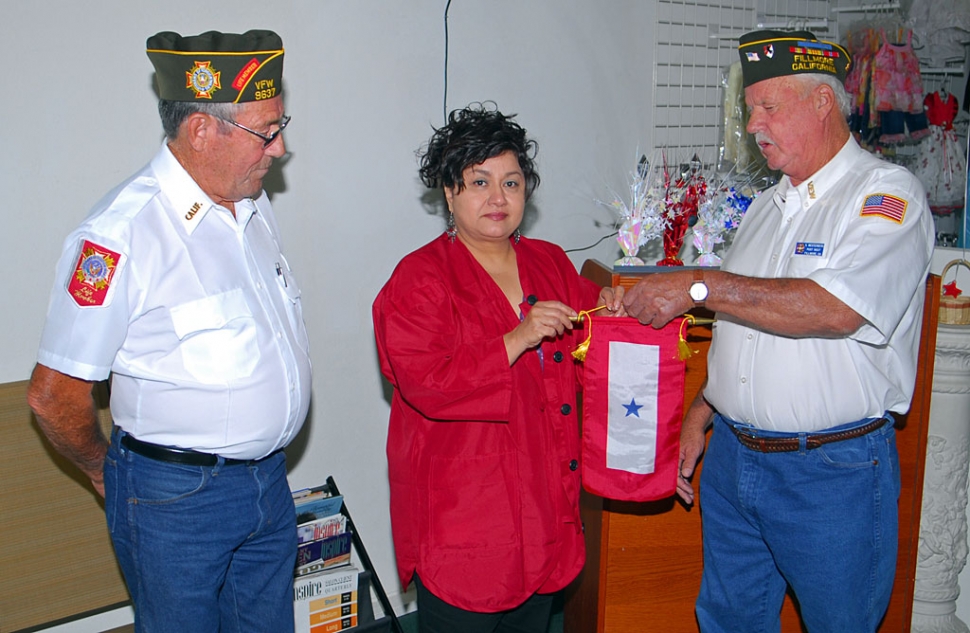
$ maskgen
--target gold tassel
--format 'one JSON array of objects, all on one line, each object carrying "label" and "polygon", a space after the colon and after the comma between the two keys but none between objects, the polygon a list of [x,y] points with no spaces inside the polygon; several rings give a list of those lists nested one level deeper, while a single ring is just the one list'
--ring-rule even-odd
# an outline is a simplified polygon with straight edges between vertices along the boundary
[{"label": "gold tassel", "polygon": [[687,343],[685,335],[685,327],[689,322],[692,326],[696,318],[689,314],[685,314],[680,326],[678,338],[678,356],[681,361],[686,361],[693,355],[697,353],[697,350],[692,350]]},{"label": "gold tassel", "polygon": [[[580,362],[584,362],[591,339],[592,323],[590,319],[587,338],[574,349],[572,353],[573,358]],[[577,317],[573,321],[581,323],[585,320],[585,317],[593,312],[597,311],[606,307],[605,305],[579,312]]]},{"label": "gold tassel", "polygon": [[717,319],[706,319],[708,318],[699,319],[690,314],[684,314],[684,318],[680,325],[678,345],[678,356],[680,360],[685,361],[698,352],[696,350],[692,350],[687,343],[685,333],[685,325],[689,323],[691,326],[698,325],[709,325],[714,323]]},{"label": "gold tassel", "polygon": [[[686,362],[690,357],[697,353],[697,350],[692,350],[686,340],[685,331],[687,323],[692,326],[697,325],[707,325],[715,323],[715,319],[697,318],[689,314],[685,314],[680,326],[678,340],[678,359]],[[587,338],[574,349],[572,356],[577,360],[581,362],[585,361],[592,334],[591,333],[591,320]],[[578,316],[573,321],[582,323],[586,315],[596,311],[605,307],[604,305],[593,309],[579,312]]]}]

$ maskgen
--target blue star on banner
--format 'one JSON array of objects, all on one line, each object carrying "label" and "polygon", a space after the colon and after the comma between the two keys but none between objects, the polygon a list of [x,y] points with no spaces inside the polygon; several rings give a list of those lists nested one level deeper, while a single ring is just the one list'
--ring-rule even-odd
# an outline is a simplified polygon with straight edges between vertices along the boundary
[{"label": "blue star on banner", "polygon": [[628,417],[633,415],[639,418],[639,409],[641,409],[643,405],[637,405],[634,397],[630,404],[626,404],[622,405],[627,409],[627,414],[623,417]]}]

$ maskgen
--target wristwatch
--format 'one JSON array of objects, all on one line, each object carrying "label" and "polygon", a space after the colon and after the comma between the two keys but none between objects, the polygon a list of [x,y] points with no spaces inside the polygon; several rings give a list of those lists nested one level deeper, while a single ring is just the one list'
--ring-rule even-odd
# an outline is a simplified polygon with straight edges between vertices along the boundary
[{"label": "wristwatch", "polygon": [[704,303],[708,296],[709,290],[703,279],[703,269],[695,269],[693,274],[694,276],[694,280],[689,289],[689,294],[695,305],[699,307],[704,305]]}]

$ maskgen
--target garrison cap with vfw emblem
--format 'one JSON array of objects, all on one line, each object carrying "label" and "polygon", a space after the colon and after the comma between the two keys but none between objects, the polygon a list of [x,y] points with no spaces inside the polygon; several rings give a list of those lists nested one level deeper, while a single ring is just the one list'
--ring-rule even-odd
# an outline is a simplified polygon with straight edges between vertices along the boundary
[{"label": "garrison cap with vfw emblem", "polygon": [[281,39],[276,33],[268,30],[251,30],[241,34],[212,31],[193,36],[182,36],[174,32],[161,32],[147,39],[147,54],[155,68],[159,91],[161,99],[175,101],[195,101],[240,103],[269,99],[281,94],[284,50]]},{"label": "garrison cap with vfw emblem", "polygon": [[761,30],[742,35],[739,39],[739,54],[741,62],[744,88],[763,80],[783,76],[807,73],[831,74],[844,83],[846,76],[851,65],[851,59],[847,51],[837,44],[817,39],[814,34],[808,31],[787,31]]}]

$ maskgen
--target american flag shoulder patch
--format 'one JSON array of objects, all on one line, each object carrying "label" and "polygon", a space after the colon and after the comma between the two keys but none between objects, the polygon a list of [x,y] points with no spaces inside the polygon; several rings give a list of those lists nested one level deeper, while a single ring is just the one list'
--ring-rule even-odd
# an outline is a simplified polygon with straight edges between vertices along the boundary
[{"label": "american flag shoulder patch", "polygon": [[866,196],[859,216],[873,216],[882,217],[900,224],[903,222],[908,203],[904,199],[888,194],[877,193]]}]

